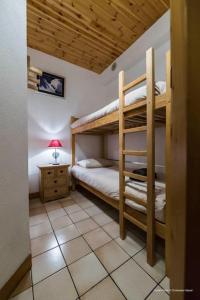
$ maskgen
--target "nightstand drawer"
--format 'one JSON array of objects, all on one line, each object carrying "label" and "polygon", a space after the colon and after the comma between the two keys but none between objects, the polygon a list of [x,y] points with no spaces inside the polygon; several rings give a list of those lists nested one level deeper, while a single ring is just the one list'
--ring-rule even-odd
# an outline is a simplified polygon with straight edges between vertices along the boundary
[{"label": "nightstand drawer", "polygon": [[47,189],[44,190],[44,196],[46,200],[49,200],[59,198],[63,196],[64,195],[66,195],[67,191],[67,186],[62,186],[64,187],[59,187]]},{"label": "nightstand drawer", "polygon": [[55,173],[55,169],[51,168],[47,169],[43,171],[45,173],[43,173],[45,177],[45,178],[50,179],[50,178],[54,178],[56,174]]},{"label": "nightstand drawer", "polygon": [[50,178],[46,177],[44,180],[44,186],[50,188],[56,187],[59,186],[67,185],[67,180],[66,176],[61,176],[59,177]]},{"label": "nightstand drawer", "polygon": [[66,176],[67,170],[67,168],[65,167],[58,167],[56,170],[56,176],[60,177],[61,176]]}]

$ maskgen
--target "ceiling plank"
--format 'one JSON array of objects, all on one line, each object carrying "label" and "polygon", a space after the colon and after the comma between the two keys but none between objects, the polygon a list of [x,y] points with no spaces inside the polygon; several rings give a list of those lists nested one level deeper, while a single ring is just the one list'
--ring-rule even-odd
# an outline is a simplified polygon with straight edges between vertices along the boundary
[{"label": "ceiling plank", "polygon": [[169,0],[72,0],[27,0],[28,36],[28,46],[59,58],[70,62],[98,73],[100,73],[107,67],[149,28],[169,7]]}]

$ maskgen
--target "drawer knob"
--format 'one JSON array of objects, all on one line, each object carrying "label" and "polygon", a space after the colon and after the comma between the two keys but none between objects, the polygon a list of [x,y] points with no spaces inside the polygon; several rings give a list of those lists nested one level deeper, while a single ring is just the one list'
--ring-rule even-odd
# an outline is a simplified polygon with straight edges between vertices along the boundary
[{"label": "drawer knob", "polygon": [[57,193],[59,191],[56,190],[53,192]]},{"label": "drawer knob", "polygon": [[60,173],[63,173],[63,170],[61,170]]},{"label": "drawer knob", "polygon": [[48,174],[49,175],[52,173],[49,171]]},{"label": "drawer knob", "polygon": [[57,183],[57,180],[54,180],[54,183]]}]

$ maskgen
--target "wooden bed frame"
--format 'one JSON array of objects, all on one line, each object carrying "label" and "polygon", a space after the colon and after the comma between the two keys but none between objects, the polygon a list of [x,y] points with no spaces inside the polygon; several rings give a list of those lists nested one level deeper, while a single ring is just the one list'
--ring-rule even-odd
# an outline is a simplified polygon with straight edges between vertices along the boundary
[{"label": "wooden bed frame", "polygon": [[[170,142],[171,128],[171,66],[170,51],[166,55],[166,93],[155,97],[154,75],[155,71],[154,62],[154,51],[151,47],[146,53],[146,73],[134,80],[128,84],[124,85],[124,71],[119,72],[119,110],[111,113],[103,117],[96,120],[72,129],[72,167],[76,162],[75,156],[76,154],[76,134],[85,134],[98,135],[102,136],[102,157],[104,157],[104,138],[106,134],[119,133],[119,174],[120,180],[119,185],[120,199],[119,202],[98,191],[80,180],[76,180],[77,183],[109,204],[119,210],[120,220],[120,237],[124,240],[126,231],[125,220],[128,220],[143,230],[147,233],[147,261],[150,265],[154,265],[155,261],[155,234],[165,240],[165,250],[166,272],[169,276],[169,255],[170,251],[169,238],[169,218],[168,207],[170,196],[169,186],[170,152],[171,146]],[[166,125],[166,192],[165,225],[155,219],[155,178],[154,174],[155,170],[155,126]],[[135,179],[141,179],[147,182],[147,202],[125,193],[125,176],[131,177]],[[125,155],[143,156],[147,156],[147,176],[136,175],[125,170]],[[125,135],[130,133],[141,132],[147,131],[147,149],[142,151],[125,149]],[[142,99],[128,106],[124,106],[125,94],[128,90],[146,80],[147,87],[147,95],[146,99]],[[132,208],[128,207],[125,203],[126,198],[145,207],[148,213],[144,214]],[[78,119],[71,116],[71,123]]]}]

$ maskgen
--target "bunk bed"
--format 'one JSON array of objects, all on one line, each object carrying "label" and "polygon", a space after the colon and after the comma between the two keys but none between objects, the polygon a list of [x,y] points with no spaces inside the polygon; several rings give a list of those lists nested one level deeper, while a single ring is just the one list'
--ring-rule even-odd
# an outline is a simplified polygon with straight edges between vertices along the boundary
[{"label": "bunk bed", "polygon": [[[165,240],[165,250],[166,272],[169,275],[169,254],[170,250],[169,239],[169,183],[170,142],[171,126],[171,93],[170,78],[171,70],[170,51],[166,55],[166,80],[165,89],[158,93],[155,84],[154,76],[155,71],[154,60],[154,51],[151,47],[146,53],[146,73],[126,85],[124,79],[124,71],[119,72],[119,101],[114,103],[114,108],[110,112],[107,108],[100,112],[78,119],[74,117],[71,118],[72,148],[72,170],[76,163],[76,135],[83,134],[100,135],[102,138],[102,157],[104,157],[104,144],[106,134],[119,133],[119,201],[101,190],[92,186],[78,176],[76,176],[76,172],[72,172],[77,183],[109,204],[119,210],[120,222],[120,237],[124,240],[126,233],[125,220],[128,220],[146,232],[147,236],[147,261],[150,265],[154,265],[155,261],[155,237],[156,235]],[[155,188],[155,126],[166,126],[166,153],[165,176],[166,180],[165,197],[166,202],[165,209],[165,222],[158,220],[155,216],[155,197],[156,193]],[[125,163],[126,157],[131,155],[136,156],[144,156],[147,160],[147,176],[143,176],[127,171]],[[147,132],[147,149],[143,150],[135,150],[125,149],[125,135],[138,132]],[[134,180],[141,180],[146,182],[147,190],[147,197],[146,201],[138,197],[134,196],[126,190],[127,178],[131,178]],[[141,99],[136,99],[133,101],[127,101],[130,97],[127,98],[126,93],[146,80],[145,93]],[[137,209],[130,205],[131,200],[137,205],[144,207],[145,213]]]}]

